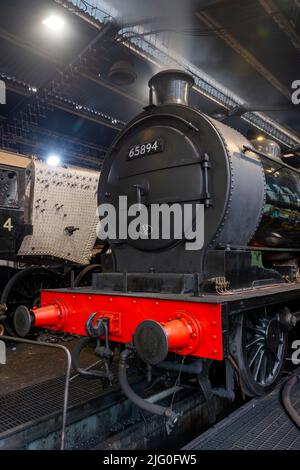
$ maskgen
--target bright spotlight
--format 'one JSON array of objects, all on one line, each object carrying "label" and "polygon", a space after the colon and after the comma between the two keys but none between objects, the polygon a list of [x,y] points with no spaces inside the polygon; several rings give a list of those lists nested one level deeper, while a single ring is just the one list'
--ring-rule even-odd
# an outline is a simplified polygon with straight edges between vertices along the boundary
[{"label": "bright spotlight", "polygon": [[42,21],[42,25],[43,24],[49,29],[54,32],[58,32],[62,31],[63,27],[64,27],[65,23],[63,18],[56,15],[50,15],[49,17]]},{"label": "bright spotlight", "polygon": [[50,155],[47,159],[47,164],[50,166],[57,166],[59,165],[61,160],[59,156],[54,154],[52,155]]},{"label": "bright spotlight", "polygon": [[264,140],[264,136],[260,135],[259,135],[256,140],[260,142]]}]

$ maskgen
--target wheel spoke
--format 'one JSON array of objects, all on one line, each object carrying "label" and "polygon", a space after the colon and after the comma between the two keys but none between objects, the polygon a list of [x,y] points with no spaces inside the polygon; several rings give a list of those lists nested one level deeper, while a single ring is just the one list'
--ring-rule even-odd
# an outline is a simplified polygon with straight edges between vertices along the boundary
[{"label": "wheel spoke", "polygon": [[272,377],[273,375],[274,365],[274,361],[273,361],[271,353],[270,352],[267,356],[268,358],[267,363],[267,367],[268,375]]},{"label": "wheel spoke", "polygon": [[237,337],[236,344],[238,353],[235,356],[239,365],[241,376],[244,382],[246,391],[251,395],[262,395],[273,387],[277,383],[282,366],[284,362],[285,346],[287,338],[287,334],[283,332],[280,323],[280,319],[278,314],[267,312],[266,308],[252,312],[248,312],[243,314],[237,330]]},{"label": "wheel spoke", "polygon": [[257,334],[257,333],[259,334],[260,332],[263,336],[265,332],[265,330],[264,329],[257,326],[253,327],[255,326],[248,326],[247,328]]},{"label": "wheel spoke", "polygon": [[252,365],[260,352],[263,347],[263,344],[261,344],[256,350],[254,354],[250,360],[249,363],[249,367],[250,369]]},{"label": "wheel spoke", "polygon": [[260,351],[260,355],[259,356],[258,361],[255,362],[254,375],[254,379],[257,381],[258,376],[262,362],[263,356],[264,356],[264,352],[262,348]]},{"label": "wheel spoke", "polygon": [[248,349],[252,346],[258,343],[259,342],[260,342],[264,339],[261,337],[259,337],[253,340],[249,343],[246,343],[246,349]]},{"label": "wheel spoke", "polygon": [[264,385],[267,381],[267,355],[265,351],[265,355],[264,353],[262,363],[260,377],[262,385],[263,383]]}]

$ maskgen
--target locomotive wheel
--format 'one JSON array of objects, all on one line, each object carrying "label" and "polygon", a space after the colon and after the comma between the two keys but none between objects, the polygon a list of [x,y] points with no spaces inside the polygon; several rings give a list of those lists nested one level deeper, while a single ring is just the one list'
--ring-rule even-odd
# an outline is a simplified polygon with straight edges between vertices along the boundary
[{"label": "locomotive wheel", "polygon": [[93,265],[89,265],[82,269],[79,273],[75,279],[74,284],[75,288],[76,287],[90,286],[92,281],[92,276],[93,272],[94,272],[101,269],[101,265],[99,264],[95,264]]},{"label": "locomotive wheel", "polygon": [[256,311],[242,314],[238,320],[235,332],[232,351],[238,365],[245,392],[249,396],[261,396],[267,394],[275,387],[279,380],[285,362],[287,343],[287,333],[280,321],[280,315],[275,313],[261,312]]},{"label": "locomotive wheel", "polygon": [[10,279],[18,270],[9,266],[0,266],[0,295],[7,283]]},{"label": "locomotive wheel", "polygon": [[10,335],[16,336],[13,324],[13,317],[16,310],[20,305],[23,305],[30,309],[35,306],[40,306],[40,293],[41,289],[47,289],[60,287],[60,282],[57,274],[52,271],[45,268],[35,267],[31,267],[19,271],[9,280],[4,289],[1,296],[1,304],[6,304],[6,318],[3,322],[6,330]]},{"label": "locomotive wheel", "polygon": [[[0,269],[0,299],[1,299],[1,294],[3,291],[6,285],[10,279],[17,271],[17,269],[7,266],[1,266]],[[2,335],[5,333],[5,329],[3,325],[3,317],[5,317],[6,313],[5,309],[5,305],[2,305],[1,300],[0,300],[0,335]]]}]

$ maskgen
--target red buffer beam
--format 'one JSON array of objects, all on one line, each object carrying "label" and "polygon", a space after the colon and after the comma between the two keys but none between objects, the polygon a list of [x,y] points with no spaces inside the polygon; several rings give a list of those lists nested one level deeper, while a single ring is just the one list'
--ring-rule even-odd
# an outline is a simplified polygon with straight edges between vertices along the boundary
[{"label": "red buffer beam", "polygon": [[218,360],[223,360],[222,319],[220,304],[214,304],[144,298],[115,295],[59,291],[43,291],[41,297],[41,307],[31,310],[33,326],[47,328],[53,331],[58,331],[87,336],[86,325],[89,318],[94,314],[93,324],[97,323],[97,319],[108,319],[109,327],[109,339],[114,342],[121,343],[129,343],[133,341],[133,336],[145,326],[152,327],[154,341],[157,337],[162,338],[168,351],[176,353],[183,356],[187,355]]}]

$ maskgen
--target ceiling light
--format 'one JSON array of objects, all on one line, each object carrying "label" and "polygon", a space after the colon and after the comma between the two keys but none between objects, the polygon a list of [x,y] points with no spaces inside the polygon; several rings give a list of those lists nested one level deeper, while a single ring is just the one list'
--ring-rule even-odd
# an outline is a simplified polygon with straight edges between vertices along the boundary
[{"label": "ceiling light", "polygon": [[49,155],[49,157],[47,159],[47,164],[50,166],[58,166],[60,164],[61,160],[59,156],[55,154],[51,154],[53,155]]},{"label": "ceiling light", "polygon": [[120,60],[116,62],[111,66],[111,67],[108,74],[108,78],[114,82],[116,84],[121,86],[124,85],[128,85],[132,84],[136,80],[137,76],[134,70],[133,66],[129,61],[125,60]]},{"label": "ceiling light", "polygon": [[55,32],[60,32],[63,28],[65,23],[63,18],[56,15],[50,15],[49,17],[42,21],[42,25],[43,24],[52,31]]}]

